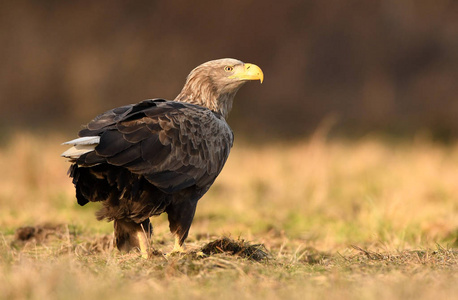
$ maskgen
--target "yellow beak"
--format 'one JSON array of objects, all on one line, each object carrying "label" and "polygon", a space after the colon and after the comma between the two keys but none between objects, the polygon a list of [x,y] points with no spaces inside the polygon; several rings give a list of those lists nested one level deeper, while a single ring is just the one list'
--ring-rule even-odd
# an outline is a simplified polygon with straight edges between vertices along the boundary
[{"label": "yellow beak", "polygon": [[241,68],[238,70],[236,69],[235,73],[228,78],[237,78],[243,80],[260,80],[261,84],[263,82],[264,76],[262,71],[257,65],[249,63],[245,63],[243,69]]}]

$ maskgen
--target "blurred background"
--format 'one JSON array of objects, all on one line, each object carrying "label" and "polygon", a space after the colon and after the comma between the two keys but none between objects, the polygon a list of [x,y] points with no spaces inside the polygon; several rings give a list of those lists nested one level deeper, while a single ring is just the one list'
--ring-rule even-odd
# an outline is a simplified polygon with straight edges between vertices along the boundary
[{"label": "blurred background", "polygon": [[265,81],[262,85],[249,83],[239,92],[229,122],[238,136],[281,139],[305,137],[324,124],[333,123],[331,134],[354,136],[377,132],[404,137],[425,131],[436,139],[448,141],[458,135],[458,2],[451,0],[420,1],[406,0],[364,1],[351,0],[307,1],[262,1],[258,0],[204,1],[36,1],[19,0],[0,2],[0,132],[4,134],[14,129],[76,131],[96,115],[110,108],[151,98],[173,99],[179,92],[189,71],[201,63],[215,58],[232,57],[257,64],[265,71]]},{"label": "blurred background", "polygon": [[[446,286],[456,286],[456,268],[441,258],[444,250],[458,247],[458,1],[448,0],[302,0],[262,1],[258,0],[202,1],[109,1],[15,0],[0,2],[0,235],[0,279],[0,290],[20,290],[18,298],[27,298],[38,290],[54,295],[55,282],[43,285],[39,273],[48,261],[70,260],[49,278],[63,278],[65,287],[67,282],[88,295],[105,295],[114,280],[101,280],[101,292],[78,282],[89,282],[86,275],[67,276],[68,270],[85,274],[93,269],[94,258],[74,256],[61,247],[80,247],[80,241],[96,241],[95,236],[111,237],[113,224],[97,221],[94,215],[102,203],[81,207],[76,203],[74,186],[66,175],[69,163],[59,156],[67,147],[59,144],[75,137],[81,126],[108,109],[150,98],[174,99],[181,89],[189,72],[198,65],[212,59],[231,57],[259,65],[265,73],[264,83],[250,82],[239,91],[228,121],[235,133],[235,146],[223,171],[198,208],[188,241],[198,243],[224,235],[264,244],[285,261],[296,262],[314,248],[335,254],[345,270],[329,269],[328,262],[305,264],[305,269],[293,267],[301,285],[303,275],[317,269],[320,286],[339,286],[339,272],[348,277],[348,266],[355,258],[348,250],[350,245],[393,253],[385,257],[398,257],[403,249],[422,249],[415,266],[395,261],[396,270],[380,267],[390,282],[403,282],[389,275],[418,273],[421,279],[405,285],[422,292],[426,281],[438,274],[434,266],[421,271],[417,266],[424,265],[423,249],[437,249],[431,257],[434,265],[445,267]],[[19,226],[41,227],[41,223],[67,229],[66,238],[35,247],[17,248],[9,244]],[[233,290],[260,289],[246,281],[250,276],[268,284],[283,276],[269,271],[238,276],[239,267],[231,264],[228,285]],[[152,220],[155,227],[154,243],[166,251],[172,249],[173,239],[169,234],[167,215]],[[178,282],[165,273],[170,288],[160,289],[174,296],[173,286],[181,286],[183,276],[193,273],[204,279],[206,286],[210,277],[191,267],[179,275]],[[140,276],[116,271],[123,278],[135,278],[134,282],[119,286],[124,291],[137,291]],[[157,281],[144,285],[149,293],[158,286]],[[192,285],[191,295],[201,295],[200,286]],[[240,285],[230,283],[231,277],[243,279]],[[96,274],[114,273],[108,262],[109,269]],[[69,298],[65,288],[60,298]],[[279,259],[274,265],[286,266]],[[405,291],[396,284],[394,291]],[[72,242],[68,232],[75,232]],[[2,258],[8,261],[2,269]]]}]

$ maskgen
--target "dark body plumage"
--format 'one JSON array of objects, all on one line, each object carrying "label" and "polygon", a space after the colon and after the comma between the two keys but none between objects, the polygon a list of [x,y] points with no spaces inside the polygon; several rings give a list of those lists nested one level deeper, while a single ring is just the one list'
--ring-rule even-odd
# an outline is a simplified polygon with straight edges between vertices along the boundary
[{"label": "dark body plumage", "polygon": [[197,105],[168,101],[158,99],[145,101],[111,110],[99,116],[78,133],[80,137],[93,136],[100,136],[100,141],[93,151],[80,156],[71,167],[70,174],[75,185],[78,204],[83,205],[91,201],[103,201],[103,208],[97,214],[98,219],[117,220],[128,220],[140,224],[152,216],[167,212],[171,230],[180,236],[180,243],[185,239],[193,217],[197,202],[209,188],[221,170],[228,156],[233,140],[232,131],[220,115]]},{"label": "dark body plumage", "polygon": [[[195,93],[185,87],[182,91],[193,96],[179,101],[167,101],[162,99],[146,100],[139,103],[113,109],[98,116],[79,132],[80,139],[68,142],[76,146],[62,154],[72,162],[69,172],[76,189],[76,198],[80,205],[98,201],[103,202],[103,208],[97,212],[97,219],[114,220],[116,244],[119,249],[128,251],[137,247],[144,253],[145,244],[142,235],[150,236],[152,230],[149,217],[167,212],[171,231],[176,237],[175,251],[180,249],[187,236],[195,213],[197,202],[208,190],[224,166],[233,143],[233,133],[224,119],[228,112],[187,102],[196,102]],[[238,79],[235,92],[228,97],[223,94],[212,101],[231,101],[236,91],[248,79]],[[216,67],[222,67],[239,61],[225,59],[217,62]],[[192,72],[187,82],[191,82]]]}]

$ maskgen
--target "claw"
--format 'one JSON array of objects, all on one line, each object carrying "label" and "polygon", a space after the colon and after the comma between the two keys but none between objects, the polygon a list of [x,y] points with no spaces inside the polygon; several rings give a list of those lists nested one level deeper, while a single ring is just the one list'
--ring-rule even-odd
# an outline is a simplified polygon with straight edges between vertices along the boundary
[{"label": "claw", "polygon": [[177,237],[175,237],[175,242],[174,247],[171,252],[164,254],[164,255],[166,258],[171,257],[176,255],[185,254],[186,252],[184,245],[180,245],[180,239]]}]

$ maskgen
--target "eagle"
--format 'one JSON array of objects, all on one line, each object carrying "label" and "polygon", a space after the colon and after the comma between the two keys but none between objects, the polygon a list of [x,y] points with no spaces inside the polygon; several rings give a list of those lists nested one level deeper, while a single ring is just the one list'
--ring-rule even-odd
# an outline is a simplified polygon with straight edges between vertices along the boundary
[{"label": "eagle", "polygon": [[143,257],[148,257],[148,244],[152,234],[152,226],[149,218],[166,212],[170,230],[176,239],[172,252],[184,252],[184,242],[187,237],[195,213],[198,200],[207,192],[221,171],[228,157],[234,138],[233,133],[226,120],[232,107],[234,97],[241,86],[249,80],[258,80],[262,83],[264,75],[261,69],[256,65],[229,58],[207,61],[193,69],[187,77],[184,87],[173,101],[158,98],[145,100],[138,103],[112,109],[97,116],[78,133],[79,138],[63,143],[72,146],[61,155],[72,163],[68,171],[76,190],[77,203],[82,206],[90,202],[102,202],[102,208],[95,214],[98,220],[114,221],[114,232],[115,244],[120,251],[127,252],[137,248]]}]

